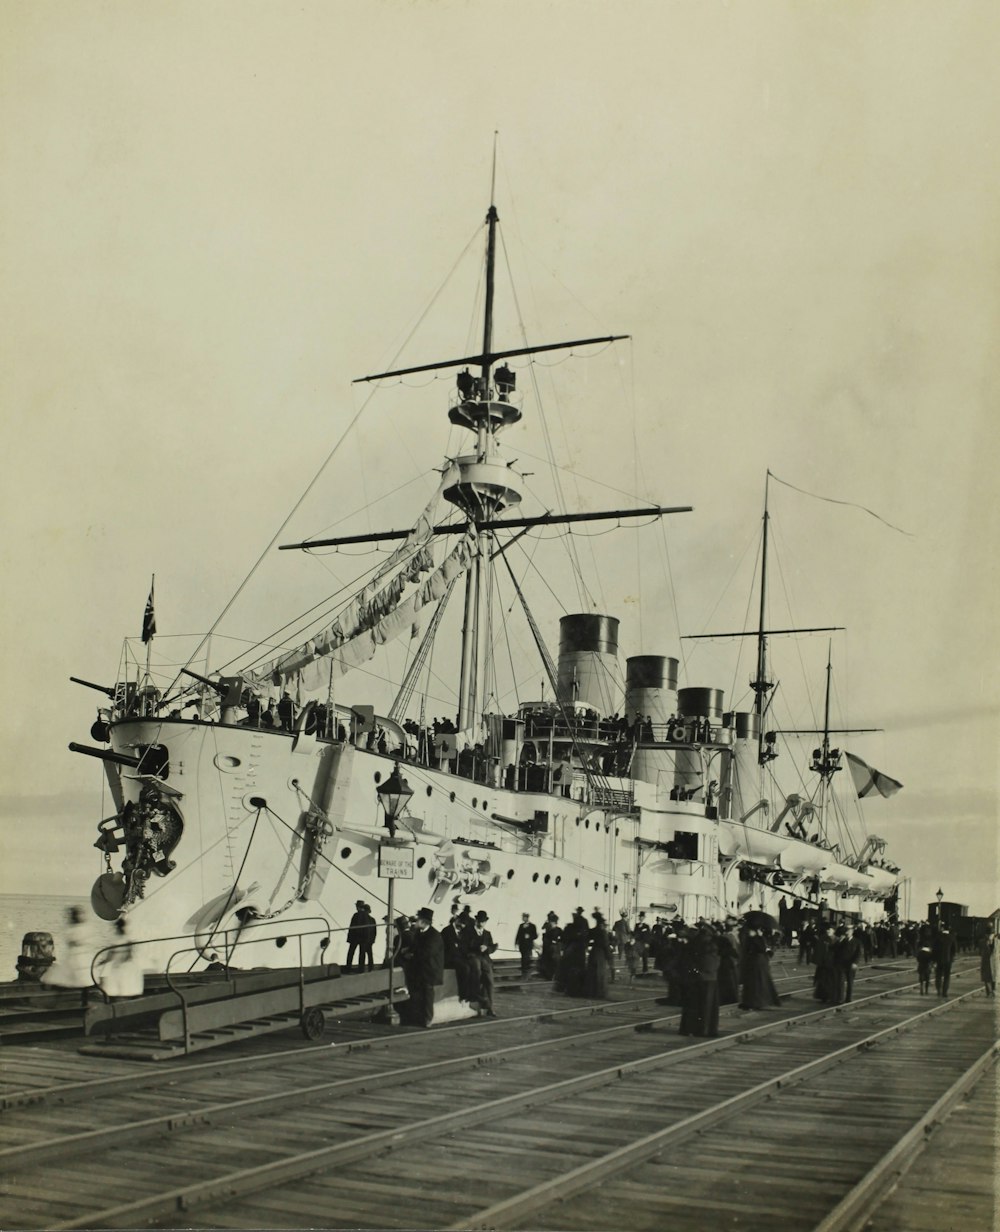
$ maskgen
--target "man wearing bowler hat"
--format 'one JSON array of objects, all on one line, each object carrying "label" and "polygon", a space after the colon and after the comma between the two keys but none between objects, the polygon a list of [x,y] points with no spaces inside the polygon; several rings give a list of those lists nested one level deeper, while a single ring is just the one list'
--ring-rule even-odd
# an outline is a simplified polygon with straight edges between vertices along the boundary
[{"label": "man wearing bowler hat", "polygon": [[410,1011],[415,1024],[428,1028],[433,1020],[434,998],[434,988],[443,984],[444,968],[444,949],[441,935],[433,926],[433,910],[424,906],[417,911],[416,923],[409,940],[409,959],[404,966],[410,1002]]},{"label": "man wearing bowler hat", "polygon": [[466,938],[466,951],[470,958],[474,981],[478,981],[479,1016],[497,1017],[493,1005],[494,976],[491,956],[497,948],[490,932],[485,926],[489,918],[486,912],[481,910],[476,914],[473,928]]},{"label": "man wearing bowler hat", "polygon": [[351,971],[356,950],[359,951],[359,970],[365,971],[365,944],[367,936],[368,917],[364,900],[358,900],[347,931],[348,951],[344,971]]}]

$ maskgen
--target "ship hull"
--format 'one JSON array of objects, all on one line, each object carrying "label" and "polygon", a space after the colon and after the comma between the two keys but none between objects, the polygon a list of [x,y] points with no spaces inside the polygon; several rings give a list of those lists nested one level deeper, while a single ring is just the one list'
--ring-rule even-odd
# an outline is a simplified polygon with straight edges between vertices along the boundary
[{"label": "ship hull", "polygon": [[[161,771],[155,776],[124,770],[120,780],[125,809],[139,813],[152,795],[173,814],[173,842],[136,856],[135,835],[118,852],[124,891],[121,910],[150,970],[185,970],[223,961],[246,968],[344,960],[347,927],[359,899],[382,921],[387,913],[389,881],[379,875],[379,848],[388,836],[376,791],[395,766],[393,757],[340,741],[219,723],[140,719],[112,724],[111,745],[114,754],[149,759],[152,748]],[[394,912],[409,915],[430,905],[439,924],[447,921],[453,901],[486,912],[500,948],[510,951],[523,912],[539,923],[552,910],[564,923],[578,906],[614,919],[619,913],[716,918],[739,904],[726,890],[719,861],[718,826],[698,803],[662,805],[653,792],[637,803],[632,790],[647,786],[620,779],[610,795],[627,800],[628,807],[590,802],[570,794],[506,790],[430,766],[404,763],[401,768],[413,793],[397,828],[400,840],[413,848],[413,876],[392,882]],[[679,831],[694,838],[689,858],[676,859],[665,852]]]}]

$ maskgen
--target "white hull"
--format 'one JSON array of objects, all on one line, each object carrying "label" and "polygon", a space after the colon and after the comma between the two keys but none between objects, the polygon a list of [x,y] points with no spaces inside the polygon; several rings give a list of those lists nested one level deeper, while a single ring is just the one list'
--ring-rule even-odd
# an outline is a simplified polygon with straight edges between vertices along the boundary
[{"label": "white hull", "polygon": [[[110,733],[113,752],[133,756],[149,745],[164,750],[168,762],[158,777],[121,772],[123,797],[135,807],[143,790],[163,792],[183,824],[175,843],[150,852],[145,877],[130,875],[125,851],[125,914],[131,939],[143,942],[143,962],[149,970],[185,970],[228,958],[235,966],[292,966],[345,959],[345,930],[359,898],[370,904],[377,921],[386,914],[389,881],[378,876],[378,847],[388,837],[376,791],[395,765],[394,758],[336,741],[242,726],[174,720],[137,719],[117,722]],[[571,795],[506,790],[423,765],[401,764],[413,794],[398,830],[413,846],[414,878],[393,882],[394,911],[410,915],[429,904],[443,924],[454,900],[486,911],[501,949],[513,952],[514,933],[524,911],[539,925],[550,910],[566,921],[578,905],[614,919],[620,910],[692,919],[759,907],[773,912],[784,887],[739,878],[742,863],[794,874],[800,881],[819,874],[824,886],[852,896],[830,904],[847,911],[875,893],[874,878],[834,862],[829,852],[776,834],[709,817],[703,802],[670,800],[668,790],[633,780],[605,779],[607,802],[584,801],[591,792],[582,777],[569,788]],[[666,847],[681,837],[685,859]]]}]

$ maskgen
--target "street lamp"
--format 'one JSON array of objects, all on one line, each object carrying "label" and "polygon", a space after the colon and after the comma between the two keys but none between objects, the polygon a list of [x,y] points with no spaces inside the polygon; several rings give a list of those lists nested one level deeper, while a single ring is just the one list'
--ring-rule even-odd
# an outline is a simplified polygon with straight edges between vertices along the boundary
[{"label": "street lamp", "polygon": [[[397,876],[413,879],[413,848],[406,848],[406,840],[396,840],[396,822],[413,794],[407,782],[399,773],[399,764],[395,763],[391,775],[375,791],[384,812],[384,825],[389,831],[389,839],[379,845],[379,877],[388,878],[387,927],[388,979],[388,1001],[379,1019],[391,1025],[398,1025],[399,1019],[393,1004],[394,964],[394,883]],[[405,847],[405,851],[399,851],[399,846]]]}]

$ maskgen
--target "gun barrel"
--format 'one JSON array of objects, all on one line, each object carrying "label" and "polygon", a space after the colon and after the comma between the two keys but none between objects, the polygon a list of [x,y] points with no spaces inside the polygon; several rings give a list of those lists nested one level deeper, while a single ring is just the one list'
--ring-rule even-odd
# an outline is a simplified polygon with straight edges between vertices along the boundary
[{"label": "gun barrel", "polygon": [[100,749],[81,745],[71,741],[68,746],[69,750],[99,759],[103,761],[117,764],[132,768],[138,768],[140,764],[140,758],[108,750]]},{"label": "gun barrel", "polygon": [[213,681],[201,675],[186,668],[181,668],[182,673],[187,675],[212,688],[221,694],[226,691],[226,687],[217,681]]},{"label": "gun barrel", "polygon": [[115,694],[115,690],[111,688],[73,676],[69,676],[71,681],[103,693],[110,698],[114,698]]}]

